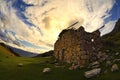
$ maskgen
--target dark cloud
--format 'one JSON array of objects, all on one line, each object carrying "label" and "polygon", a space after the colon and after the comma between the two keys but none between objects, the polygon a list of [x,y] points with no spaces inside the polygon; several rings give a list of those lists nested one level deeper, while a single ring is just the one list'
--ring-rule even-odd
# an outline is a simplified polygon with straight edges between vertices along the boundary
[{"label": "dark cloud", "polygon": [[44,44],[49,47],[54,47],[54,45],[52,44],[47,43],[44,41],[40,40],[38,41]]},{"label": "dark cloud", "polygon": [[43,0],[43,3],[42,1],[41,6],[45,6],[48,2],[48,0]]},{"label": "dark cloud", "polygon": [[52,20],[48,17],[46,17],[42,20],[43,22],[44,24],[45,22],[45,28],[48,29],[50,28],[50,20]]}]

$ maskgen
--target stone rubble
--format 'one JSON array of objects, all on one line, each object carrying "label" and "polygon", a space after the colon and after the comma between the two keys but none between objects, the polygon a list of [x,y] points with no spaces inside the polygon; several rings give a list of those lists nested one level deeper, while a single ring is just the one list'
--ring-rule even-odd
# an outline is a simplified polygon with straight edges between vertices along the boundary
[{"label": "stone rubble", "polygon": [[100,33],[98,30],[93,32],[94,33],[90,33],[86,32],[85,31],[83,27],[80,27],[80,28],[76,30],[72,29],[64,30],[60,33],[59,37],[54,46],[54,55],[56,59],[59,63],[65,62],[75,64],[80,66],[78,67],[83,67],[89,63],[97,60],[98,58],[98,56],[96,55],[100,50],[101,48]]},{"label": "stone rubble", "polygon": [[101,70],[101,68],[98,68],[88,71],[85,72],[84,75],[86,78],[90,78],[99,74],[100,74]]}]

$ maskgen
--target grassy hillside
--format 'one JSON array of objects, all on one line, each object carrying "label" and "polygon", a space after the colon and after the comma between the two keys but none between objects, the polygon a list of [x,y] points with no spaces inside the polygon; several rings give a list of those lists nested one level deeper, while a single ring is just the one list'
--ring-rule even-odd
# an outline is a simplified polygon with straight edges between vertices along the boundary
[{"label": "grassy hillside", "polygon": [[6,48],[0,45],[0,56],[6,56],[4,55],[11,56],[15,56],[12,52],[7,49],[7,46]]}]

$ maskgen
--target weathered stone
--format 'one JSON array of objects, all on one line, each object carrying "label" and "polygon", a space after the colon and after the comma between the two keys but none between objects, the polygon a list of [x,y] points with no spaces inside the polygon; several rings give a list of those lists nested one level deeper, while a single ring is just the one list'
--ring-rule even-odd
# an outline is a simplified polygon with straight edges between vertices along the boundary
[{"label": "weathered stone", "polygon": [[99,68],[101,66],[99,65],[95,65],[91,67],[92,69]]},{"label": "weathered stone", "polygon": [[110,52],[110,50],[106,50],[106,52]]},{"label": "weathered stone", "polygon": [[78,69],[79,67],[79,65],[75,65],[74,67],[73,65],[74,70]]},{"label": "weathered stone", "polygon": [[107,67],[112,65],[111,61],[106,61],[106,65]]},{"label": "weathered stone", "polygon": [[18,63],[17,65],[18,67],[22,67],[23,65],[23,63]]},{"label": "weathered stone", "polygon": [[115,53],[116,56],[120,55],[119,54],[119,52]]},{"label": "weathered stone", "polygon": [[95,69],[88,71],[85,72],[84,75],[86,78],[90,78],[99,74],[101,70],[102,69],[99,68]]},{"label": "weathered stone", "polygon": [[73,65],[75,66],[71,65],[73,66],[69,67],[69,70],[75,70],[79,68],[81,66],[77,65]]},{"label": "weathered stone", "polygon": [[85,66],[84,65],[80,65],[80,69],[84,68]]},{"label": "weathered stone", "polygon": [[113,72],[119,70],[119,68],[117,64],[113,64],[111,70]]},{"label": "weathered stone", "polygon": [[74,69],[72,65],[70,68],[69,66],[69,70],[73,70]]},{"label": "weathered stone", "polygon": [[85,60],[89,59],[89,55],[81,55],[81,59],[84,60]]},{"label": "weathered stone", "polygon": [[104,74],[108,73],[108,70],[106,70],[105,69]]},{"label": "weathered stone", "polygon": [[120,63],[120,59],[115,59],[114,58],[113,63],[117,62]]},{"label": "weathered stone", "polygon": [[86,60],[80,60],[80,64],[83,65],[87,64],[86,63]]},{"label": "weathered stone", "polygon": [[[59,37],[54,46],[54,55],[55,57],[58,61],[59,62],[76,63],[74,64],[79,63],[80,66],[84,66],[89,63],[89,62],[97,59],[96,55],[95,58],[94,60],[92,56],[93,54],[95,52],[99,52],[99,51],[101,47],[100,38],[100,34],[99,30],[92,32],[94,33],[89,33],[85,31],[83,27],[80,27],[80,28],[76,30],[72,29],[68,29],[64,30],[60,33]],[[96,53],[94,55],[98,54]],[[94,46],[94,50],[93,48]]]},{"label": "weathered stone", "polygon": [[42,72],[45,73],[51,72],[51,68],[44,68]]},{"label": "weathered stone", "polygon": [[104,57],[100,59],[100,62],[102,62],[106,60],[106,58]]},{"label": "weathered stone", "polygon": [[91,66],[97,65],[101,64],[97,61],[96,61],[92,63]]},{"label": "weathered stone", "polygon": [[94,62],[90,64],[89,64],[88,68],[94,68],[92,69],[100,67],[100,63],[97,61]]}]

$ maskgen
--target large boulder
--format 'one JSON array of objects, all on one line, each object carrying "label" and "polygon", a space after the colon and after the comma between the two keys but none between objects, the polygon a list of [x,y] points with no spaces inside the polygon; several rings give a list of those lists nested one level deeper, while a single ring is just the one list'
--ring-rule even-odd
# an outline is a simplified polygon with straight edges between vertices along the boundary
[{"label": "large boulder", "polygon": [[101,70],[101,68],[98,68],[88,71],[85,72],[84,75],[86,78],[90,78],[99,74]]}]

